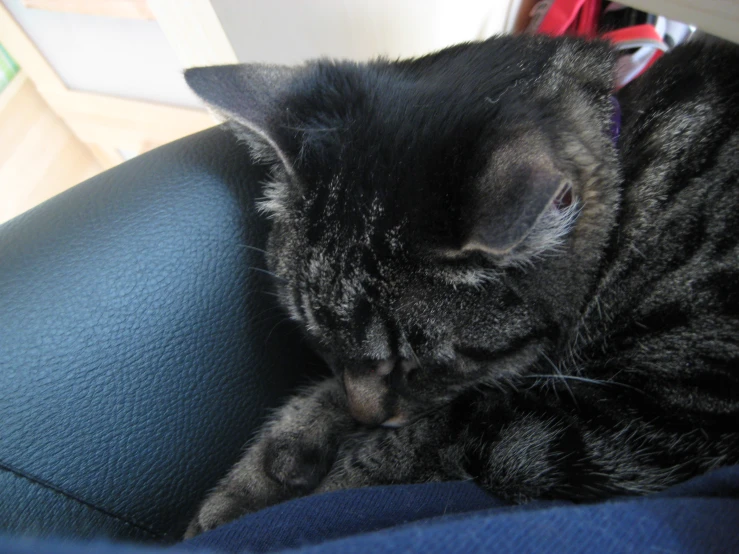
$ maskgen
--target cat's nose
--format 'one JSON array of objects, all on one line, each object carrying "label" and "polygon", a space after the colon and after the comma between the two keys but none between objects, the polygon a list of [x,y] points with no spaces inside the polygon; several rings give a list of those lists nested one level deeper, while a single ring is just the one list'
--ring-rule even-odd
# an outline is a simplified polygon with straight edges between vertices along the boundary
[{"label": "cat's nose", "polygon": [[389,389],[385,377],[392,372],[395,364],[394,360],[383,360],[369,370],[365,369],[357,371],[350,369],[344,371],[343,378],[349,411],[353,418],[359,422],[368,425],[379,425],[393,417],[396,405],[395,396]]}]

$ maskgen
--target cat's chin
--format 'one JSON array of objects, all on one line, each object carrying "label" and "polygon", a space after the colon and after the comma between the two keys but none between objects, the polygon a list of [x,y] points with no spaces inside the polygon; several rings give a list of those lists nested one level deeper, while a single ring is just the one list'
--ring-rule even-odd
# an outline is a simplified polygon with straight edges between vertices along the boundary
[{"label": "cat's chin", "polygon": [[396,415],[388,419],[381,424],[381,427],[388,428],[398,428],[404,426],[408,421],[405,415],[401,414],[400,415]]}]

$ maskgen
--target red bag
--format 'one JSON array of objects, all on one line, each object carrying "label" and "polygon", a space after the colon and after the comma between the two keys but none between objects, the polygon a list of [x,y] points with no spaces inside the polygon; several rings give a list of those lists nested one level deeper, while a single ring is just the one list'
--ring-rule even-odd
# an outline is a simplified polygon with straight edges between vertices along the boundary
[{"label": "red bag", "polygon": [[598,26],[602,8],[602,0],[542,0],[534,6],[531,12],[532,19],[526,31],[533,33],[540,33],[554,36],[567,35],[579,36],[587,38],[601,38],[611,41],[618,50],[634,51],[619,58],[617,70],[617,88],[620,88],[647,70],[668,48],[654,26],[649,24],[637,25],[599,34]]}]

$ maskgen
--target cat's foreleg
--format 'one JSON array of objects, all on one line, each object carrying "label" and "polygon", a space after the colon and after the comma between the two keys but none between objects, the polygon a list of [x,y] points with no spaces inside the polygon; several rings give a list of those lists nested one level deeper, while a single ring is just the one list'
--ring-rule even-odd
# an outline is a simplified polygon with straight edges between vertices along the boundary
[{"label": "cat's foreleg", "polygon": [[203,502],[184,536],[188,538],[221,525],[242,515],[311,492],[326,475],[334,462],[337,450],[347,434],[357,427],[348,414],[344,392],[340,384],[334,379],[329,379],[292,398],[274,414],[239,461]]},{"label": "cat's foreleg", "polygon": [[560,409],[554,404],[542,400],[517,405],[516,399],[506,406],[492,406],[473,415],[465,432],[460,435],[460,443],[464,445],[465,467],[480,485],[495,495],[518,503],[540,498],[591,501],[619,495],[640,495],[659,491],[718,466],[736,462],[739,437],[736,433],[712,433],[688,422],[654,417],[641,417],[633,410],[624,409],[624,403],[618,397],[611,399],[605,394],[588,406],[584,397],[578,408],[571,405]]},{"label": "cat's foreleg", "polygon": [[[618,495],[644,494],[661,490],[709,469],[737,461],[739,437],[736,433],[712,434],[689,425],[682,426],[625,414],[617,420],[597,416],[597,408],[610,404],[606,395],[590,407],[596,414],[586,418],[569,400],[564,407],[529,395],[481,402],[458,401],[450,410],[443,410],[398,429],[366,430],[348,437],[341,447],[331,471],[314,492],[396,483],[408,484],[459,479],[472,479],[492,494],[517,503],[538,499],[561,499],[591,501]],[[616,398],[606,413],[612,414],[622,405]],[[584,408],[586,401],[583,397],[580,408]]]},{"label": "cat's foreleg", "polygon": [[362,430],[348,437],[341,446],[336,460],[329,474],[317,488],[315,493],[377,485],[396,484],[409,484],[470,478],[462,467],[462,462],[455,439],[450,433],[447,411],[442,410],[434,414],[426,416],[397,429],[378,428]]}]

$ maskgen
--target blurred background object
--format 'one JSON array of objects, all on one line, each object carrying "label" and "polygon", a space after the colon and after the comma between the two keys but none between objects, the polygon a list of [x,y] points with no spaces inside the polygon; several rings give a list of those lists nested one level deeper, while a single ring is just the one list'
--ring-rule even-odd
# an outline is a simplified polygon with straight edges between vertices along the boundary
[{"label": "blurred background object", "polygon": [[[157,146],[215,124],[183,82],[182,69],[194,66],[242,62],[295,63],[320,56],[364,60],[381,55],[393,58],[421,55],[453,44],[526,29],[535,0],[31,0],[0,0],[0,147],[0,224],[90,176]],[[702,0],[699,10],[691,0],[637,0],[627,2],[651,13],[677,12],[672,18],[692,23],[716,34],[736,39],[739,28],[739,4],[734,0]]]},{"label": "blurred background object", "polygon": [[619,53],[615,74],[617,90],[637,78],[647,70],[666,52],[684,42],[689,40],[696,28],[688,24],[668,19],[663,16],[642,11],[617,2],[602,0],[539,0],[530,11],[531,18],[524,32],[558,36],[562,35],[577,36],[589,39],[598,38],[609,41]]},{"label": "blurred background object", "polygon": [[17,74],[19,70],[17,63],[10,56],[0,44],[0,92],[4,89]]}]

